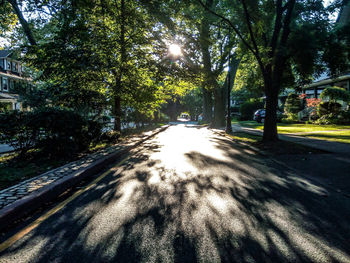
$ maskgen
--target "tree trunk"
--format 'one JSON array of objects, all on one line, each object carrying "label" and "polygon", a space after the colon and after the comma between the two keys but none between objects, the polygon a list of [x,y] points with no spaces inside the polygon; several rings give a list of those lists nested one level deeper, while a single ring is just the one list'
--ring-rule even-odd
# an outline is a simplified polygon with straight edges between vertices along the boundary
[{"label": "tree trunk", "polygon": [[[204,121],[208,123],[212,121],[212,105],[213,107],[212,95],[213,91],[211,90],[214,88],[211,84],[215,83],[211,81],[212,69],[211,58],[209,48],[210,50],[210,31],[209,33],[210,23],[208,18],[209,13],[205,10],[201,19],[199,42],[202,55],[202,60],[204,72],[204,80],[205,78],[203,90]],[[213,6],[213,0],[207,0],[207,6]]]},{"label": "tree trunk", "polygon": [[203,120],[206,122],[210,123],[212,120],[212,103],[213,105],[212,98],[212,92],[208,90],[205,88],[203,88]]},{"label": "tree trunk", "polygon": [[176,101],[171,101],[170,104],[170,111],[169,113],[170,121],[176,121],[177,119],[177,108]]},{"label": "tree trunk", "polygon": [[126,62],[126,54],[125,33],[126,32],[125,25],[125,0],[121,0],[121,5],[120,9],[121,15],[120,32],[120,45],[121,49],[120,50],[121,56],[120,71],[116,78],[116,84],[114,92],[114,103],[115,117],[114,130],[117,131],[121,132],[121,99],[120,95],[123,88],[122,77],[123,79],[124,69],[124,65]]},{"label": "tree trunk", "polygon": [[263,141],[266,142],[271,142],[276,141],[278,140],[277,125],[277,117],[276,113],[278,104],[278,84],[273,82],[271,79],[267,79],[266,81],[265,79],[266,102],[266,110],[264,126]]},{"label": "tree trunk", "polygon": [[239,64],[241,59],[237,57],[236,53],[231,56],[229,56],[229,69],[224,85],[225,88],[226,86],[226,95],[225,93],[226,101],[226,129],[225,129],[227,133],[231,133],[232,131],[232,127],[231,120],[232,122],[231,111],[231,93],[234,83]]},{"label": "tree trunk", "polygon": [[114,126],[114,130],[117,131],[121,132],[121,113],[122,115],[121,106],[121,101],[120,96],[115,96],[114,101],[114,109],[115,119]]},{"label": "tree trunk", "polygon": [[224,127],[225,125],[225,108],[226,104],[225,100],[225,96],[224,96],[226,92],[224,87],[216,87],[214,91],[214,116],[211,127],[216,128]]},{"label": "tree trunk", "polygon": [[238,58],[236,53],[235,52],[232,56],[229,67],[230,67],[230,83],[229,92],[231,92],[235,82],[235,79],[238,68],[241,61],[241,58]]}]

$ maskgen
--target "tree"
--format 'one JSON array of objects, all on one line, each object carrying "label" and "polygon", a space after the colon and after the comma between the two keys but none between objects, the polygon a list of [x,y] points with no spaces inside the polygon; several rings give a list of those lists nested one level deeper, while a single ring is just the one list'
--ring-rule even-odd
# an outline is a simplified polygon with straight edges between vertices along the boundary
[{"label": "tree", "polygon": [[[204,106],[204,110],[206,113],[206,108],[211,105],[206,101],[209,101],[208,96],[208,90],[213,92],[214,100],[214,117],[212,121],[212,127],[221,127],[225,126],[225,111],[227,88],[226,81],[224,85],[220,85],[220,78],[222,78],[225,65],[228,65],[230,54],[237,43],[235,36],[232,36],[229,29],[224,25],[220,23],[219,19],[206,10],[201,12],[199,33],[199,42],[201,51],[204,77],[206,87],[203,92],[205,105]],[[216,1],[212,0],[209,0],[205,3],[212,8],[216,5]],[[231,74],[231,78],[235,76],[235,74]],[[204,113],[204,119],[208,118]]]},{"label": "tree", "polygon": [[[300,66],[294,68],[302,75],[306,69],[302,66],[305,59],[301,56],[309,51],[313,57],[308,56],[309,61],[308,66],[308,73],[312,73],[321,49],[319,43],[323,42],[329,26],[329,9],[325,8],[321,0],[311,1],[300,1],[292,0],[284,1],[280,0],[250,1],[245,0],[225,1],[220,2],[222,9],[218,8],[215,10],[209,5],[200,0],[198,1],[204,9],[220,18],[232,29],[242,42],[243,47],[251,53],[255,58],[262,76],[264,86],[263,87],[266,97],[266,117],[264,125],[264,130],[263,141],[274,141],[278,139],[277,132],[277,118],[276,113],[278,102],[278,95],[281,89],[283,82],[283,76],[287,68],[292,62]],[[299,52],[293,52],[293,44],[297,41],[291,41],[300,31],[313,33],[318,30],[318,33],[307,39],[309,43],[315,43],[307,46]],[[228,7],[231,12],[226,12]],[[226,10],[225,14],[222,10]]]},{"label": "tree", "polygon": [[1,3],[0,1],[0,35],[1,37],[6,35],[6,33],[12,30],[16,24],[17,20],[17,18],[13,12],[12,13],[12,8],[10,4],[6,1],[2,1]]},{"label": "tree", "polygon": [[55,9],[54,14],[45,26],[45,30],[50,32],[46,39],[42,39],[37,45],[31,47],[27,55],[27,61],[35,68],[39,69],[40,80],[46,82],[49,89],[55,94],[56,102],[76,108],[82,109],[86,106],[96,106],[97,100],[99,105],[106,105],[106,98],[113,107],[115,118],[115,130],[120,131],[121,127],[122,107],[132,107],[141,114],[150,116],[160,107],[160,103],[164,102],[165,92],[159,84],[161,77],[161,69],[157,67],[157,56],[153,45],[155,41],[154,33],[156,29],[151,18],[137,1],[101,1],[93,2],[81,0],[82,1],[66,1],[59,9]]}]

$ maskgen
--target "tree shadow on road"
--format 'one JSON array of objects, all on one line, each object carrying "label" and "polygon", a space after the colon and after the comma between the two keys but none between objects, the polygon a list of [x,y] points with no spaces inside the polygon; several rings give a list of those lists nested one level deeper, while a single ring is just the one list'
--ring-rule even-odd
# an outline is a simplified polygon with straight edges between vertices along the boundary
[{"label": "tree shadow on road", "polygon": [[140,152],[93,188],[76,199],[61,211],[50,218],[7,251],[7,256],[14,258],[19,253],[28,247],[35,246],[29,258],[23,258],[17,262],[150,262],[346,262],[349,258],[350,249],[347,245],[349,240],[349,208],[346,202],[337,202],[332,195],[325,197],[327,191],[321,187],[296,176],[249,149],[214,135],[209,139],[222,153],[223,159],[197,151],[193,151],[185,153],[186,159],[196,170],[182,173],[162,166],[162,160],[155,160],[149,157],[161,148],[156,140],[149,142],[145,151]]}]

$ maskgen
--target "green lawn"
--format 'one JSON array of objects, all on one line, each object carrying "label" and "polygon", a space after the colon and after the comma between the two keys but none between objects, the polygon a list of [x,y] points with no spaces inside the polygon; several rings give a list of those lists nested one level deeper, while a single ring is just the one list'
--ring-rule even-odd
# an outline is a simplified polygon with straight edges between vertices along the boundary
[{"label": "green lawn", "polygon": [[260,142],[262,137],[261,136],[253,135],[247,133],[241,132],[236,132],[238,133],[230,134],[228,135],[233,139],[237,141],[247,142],[254,143]]},{"label": "green lawn", "polygon": [[[297,133],[310,132],[335,130],[350,129],[350,125],[326,125],[304,124],[292,124],[278,123],[278,132],[281,133]],[[236,120],[231,123],[234,124],[238,124],[244,127],[253,128],[262,130],[264,125],[255,121],[236,121]]]},{"label": "green lawn", "polygon": [[[334,141],[346,143],[350,143],[350,132],[350,125],[325,125],[303,124],[291,124],[279,123],[277,128],[279,133],[283,134],[290,133],[301,133],[300,136],[303,136],[313,138],[321,139],[330,141]],[[252,121],[240,121],[234,120],[231,124],[238,124],[244,127],[252,128],[262,130],[263,128],[263,124]],[[349,130],[345,131],[339,131],[345,129],[349,129]],[[309,134],[301,134],[309,132],[313,132]]]}]

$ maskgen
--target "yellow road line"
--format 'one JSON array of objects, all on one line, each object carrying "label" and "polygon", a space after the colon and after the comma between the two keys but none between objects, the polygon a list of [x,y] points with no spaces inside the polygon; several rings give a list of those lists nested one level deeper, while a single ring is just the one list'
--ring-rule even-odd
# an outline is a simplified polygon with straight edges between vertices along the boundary
[{"label": "yellow road line", "polygon": [[[69,203],[75,199],[83,193],[87,191],[97,184],[100,181],[108,175],[114,169],[112,168],[111,168],[105,172],[84,188],[79,190],[76,192],[71,196],[50,210],[23,229],[18,232],[12,236],[2,243],[0,245],[0,252],[4,251],[5,250],[28,233],[39,226],[40,224],[51,216],[59,211],[63,208]],[[119,166],[125,162],[130,156],[128,156],[115,165],[113,166]]]}]

